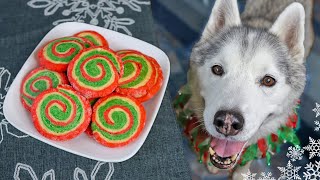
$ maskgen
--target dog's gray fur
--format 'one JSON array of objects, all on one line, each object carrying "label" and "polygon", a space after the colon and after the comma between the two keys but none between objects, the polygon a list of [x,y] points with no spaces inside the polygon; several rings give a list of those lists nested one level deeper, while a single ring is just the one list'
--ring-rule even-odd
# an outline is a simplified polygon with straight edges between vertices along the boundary
[{"label": "dog's gray fur", "polygon": [[[275,62],[277,70],[285,79],[283,84],[288,90],[284,100],[276,107],[277,111],[273,109],[269,114],[263,115],[264,119],[254,133],[243,132],[247,135],[239,133],[236,138],[230,137],[230,140],[248,140],[248,143],[255,143],[258,139],[276,131],[281,125],[285,123],[286,119],[292,112],[292,110],[304,89],[306,78],[304,61],[309,53],[313,43],[312,14],[313,0],[248,0],[244,12],[241,17],[242,23],[240,17],[235,10],[238,7],[230,2],[236,0],[218,0],[220,10],[213,8],[213,14],[215,13],[222,17],[213,21],[212,17],[210,18],[207,26],[204,31],[203,35],[199,41],[194,47],[191,55],[188,79],[192,92],[191,105],[202,120],[209,134],[213,135],[219,138],[223,137],[213,130],[208,119],[203,118],[210,102],[205,102],[204,91],[202,87],[208,86],[208,78],[204,77],[206,73],[204,67],[212,65],[211,61],[217,58],[227,46],[238,47],[239,55],[238,60],[245,64],[249,64],[258,59],[254,58],[257,54],[265,51],[273,59],[270,63]],[[300,34],[304,28],[300,28],[296,25],[303,22],[298,16],[304,14],[303,9],[296,7],[297,13],[289,15],[298,17],[292,17],[288,23],[289,28],[282,24],[287,17],[284,15],[279,17],[280,13],[290,4],[297,1],[303,4],[306,13],[304,32],[305,38]],[[211,96],[223,96],[226,94],[236,99],[241,99],[241,89],[237,92],[227,88],[233,86],[229,84],[227,87],[219,87],[221,94],[216,94]],[[225,99],[226,103],[220,106],[229,107],[233,105],[229,99]],[[245,72],[241,72],[237,75],[245,77]],[[280,23],[273,23],[279,18]],[[282,31],[286,31],[286,35],[282,34]],[[230,94],[222,92],[228,90]],[[234,53],[237,54],[236,48]],[[231,94],[238,93],[234,96]],[[212,100],[215,98],[208,98]],[[224,56],[223,58],[229,58]]]},{"label": "dog's gray fur", "polygon": [[247,0],[244,12],[241,15],[241,17],[243,24],[261,28],[265,28],[269,29],[283,10],[289,5],[294,2],[299,2],[304,6],[306,14],[305,23],[305,39],[304,43],[305,49],[305,58],[310,52],[313,44],[314,38],[314,32],[312,19],[313,13],[313,8],[314,0]]},{"label": "dog's gray fur", "polygon": [[[301,64],[296,64],[290,60],[290,55],[289,57],[288,51],[281,43],[278,38],[274,35],[265,31],[264,29],[254,28],[247,26],[240,26],[238,27],[232,27],[226,31],[221,32],[214,37],[208,41],[199,43],[195,45],[193,53],[191,57],[192,61],[190,62],[193,64],[200,65],[200,66],[204,64],[204,61],[212,59],[218,54],[222,47],[226,44],[230,43],[236,39],[241,49],[241,56],[253,56],[256,52],[257,48],[261,47],[265,48],[267,46],[275,52],[279,69],[286,77],[286,82],[291,85],[294,90],[300,94],[302,93],[305,83],[305,67]],[[251,34],[255,36],[249,40],[248,35]],[[248,60],[253,60],[250,57],[243,58],[241,59]]]}]

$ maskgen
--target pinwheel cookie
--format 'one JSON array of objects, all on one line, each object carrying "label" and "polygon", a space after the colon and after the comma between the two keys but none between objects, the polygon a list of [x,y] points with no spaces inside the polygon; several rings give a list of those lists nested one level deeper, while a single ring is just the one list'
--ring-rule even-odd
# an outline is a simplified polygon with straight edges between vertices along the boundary
[{"label": "pinwheel cookie", "polygon": [[49,70],[42,67],[33,70],[24,78],[21,84],[20,91],[20,98],[23,105],[27,110],[30,110],[34,100],[40,93],[48,89],[52,88],[56,88],[58,85],[63,84],[68,84],[68,82],[67,78],[65,74]]},{"label": "pinwheel cookie", "polygon": [[56,88],[50,89],[43,92],[35,99],[31,112],[33,121],[36,129],[38,130],[38,132],[47,138],[53,140],[62,141],[71,139],[76,137],[85,131],[89,125],[91,119],[91,115],[92,111],[89,101],[82,96],[77,92],[70,86],[66,85],[61,85]]},{"label": "pinwheel cookie", "polygon": [[123,68],[122,63],[118,58],[116,54],[112,50],[105,48],[100,47],[96,47],[85,50],[75,57],[70,64],[68,68],[68,78],[72,86],[78,91],[88,98],[92,98],[103,97],[113,92],[118,85],[118,80]]},{"label": "pinwheel cookie", "polygon": [[106,39],[100,34],[94,31],[81,31],[83,32],[79,32],[73,36],[80,37],[84,38],[88,40],[92,46],[98,46],[109,47],[109,45]]},{"label": "pinwheel cookie", "polygon": [[84,49],[90,47],[90,43],[85,39],[80,37],[64,37],[52,41],[48,43],[38,52],[38,56],[40,65],[45,67],[48,69],[61,72],[66,71],[69,63],[76,55]]},{"label": "pinwheel cookie", "polygon": [[94,106],[93,110],[92,123],[91,128],[93,133],[93,137],[100,143],[108,147],[117,147],[124,146],[135,140],[140,134],[145,125],[146,113],[144,108],[138,101],[133,98],[127,96],[115,94],[112,94],[104,98],[101,98]]},{"label": "pinwheel cookie", "polygon": [[117,93],[128,95],[138,99],[139,101],[143,102],[148,100],[154,96],[159,90],[162,84],[163,78],[162,71],[159,65],[156,60],[135,50],[121,50],[116,53],[119,54],[120,58],[123,62],[124,66],[124,72],[123,76],[119,80],[119,86],[117,89]]}]

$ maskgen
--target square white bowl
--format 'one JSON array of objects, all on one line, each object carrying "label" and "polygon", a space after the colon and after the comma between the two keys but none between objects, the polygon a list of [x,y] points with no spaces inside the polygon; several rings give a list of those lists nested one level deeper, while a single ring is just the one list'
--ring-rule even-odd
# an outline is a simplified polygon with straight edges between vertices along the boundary
[{"label": "square white bowl", "polygon": [[[132,37],[113,31],[103,28],[87,24],[74,22],[67,22],[59,25],[53,28],[41,41],[29,57],[15,78],[6,96],[3,109],[6,119],[19,130],[41,141],[58,148],[72,153],[81,156],[100,161],[111,162],[121,162],[127,160],[136,154],[146,139],[154,122],[162,101],[169,78],[170,68],[169,60],[166,54],[158,48],[148,43]],[[111,49],[115,50],[128,49],[134,49],[146,54],[156,59],[162,68],[164,79],[161,89],[156,96],[144,104],[147,114],[146,124],[139,137],[135,141],[124,147],[116,148],[108,148],[98,143],[93,139],[89,137],[84,133],[74,139],[63,142],[54,141],[47,139],[38,133],[33,124],[30,113],[23,107],[20,101],[20,85],[24,76],[33,69],[39,66],[37,61],[36,52],[44,45],[51,40],[62,37],[69,36],[84,30],[92,30],[97,32],[104,36],[109,43]]]}]

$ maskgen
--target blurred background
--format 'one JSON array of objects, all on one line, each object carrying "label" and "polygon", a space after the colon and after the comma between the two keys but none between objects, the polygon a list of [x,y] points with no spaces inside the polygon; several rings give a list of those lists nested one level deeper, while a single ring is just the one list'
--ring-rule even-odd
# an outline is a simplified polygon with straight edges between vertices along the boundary
[{"label": "blurred background", "polygon": [[[186,75],[188,70],[190,53],[194,43],[198,40],[211,12],[215,0],[180,0],[176,1],[168,0],[152,0],[152,7],[155,23],[155,28],[160,48],[164,50],[170,58],[171,64],[171,74],[169,84],[169,89],[172,99],[176,96],[180,87],[186,83]],[[300,128],[297,132],[301,142],[302,147],[308,145],[310,136],[314,139],[319,139],[320,132],[315,130],[315,121],[319,121],[312,110],[316,107],[315,102],[320,103],[320,50],[320,0],[315,0],[314,13],[314,27],[316,37],[312,52],[308,58],[306,63],[308,75],[307,80],[307,85],[304,93],[301,98],[301,104],[300,115],[301,119]],[[274,177],[280,177],[280,172],[277,167],[285,167],[289,160],[286,156],[289,145],[284,145],[280,153],[272,157],[271,166],[267,166],[265,160],[258,160],[253,163],[250,168],[251,172],[260,174],[262,172],[272,172]],[[225,176],[211,175],[207,172],[203,165],[199,164],[194,154],[190,149],[186,141],[185,144],[186,163],[189,163],[192,171],[193,179],[225,179]],[[303,159],[292,163],[295,166],[301,166],[299,173],[302,178],[304,168],[309,162],[309,156],[305,151]],[[244,0],[238,0],[240,11],[243,11],[246,1]],[[311,163],[320,159],[317,157],[311,159]],[[320,151],[320,145],[317,150]]]}]

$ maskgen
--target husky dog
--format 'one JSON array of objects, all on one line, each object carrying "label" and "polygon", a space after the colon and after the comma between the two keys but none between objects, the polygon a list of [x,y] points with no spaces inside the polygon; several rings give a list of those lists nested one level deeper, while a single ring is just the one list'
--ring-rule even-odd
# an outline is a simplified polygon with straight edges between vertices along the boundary
[{"label": "husky dog", "polygon": [[[241,17],[238,9],[237,0],[216,0],[211,15],[200,40],[194,47],[191,56],[188,82],[192,92],[191,105],[202,122],[207,132],[212,138],[209,161],[215,166],[207,167],[212,173],[217,169],[230,169],[234,167],[243,149],[259,139],[277,131],[280,126],[284,125],[296,104],[304,89],[306,78],[305,60],[313,44],[312,14],[313,0],[248,0],[244,12]],[[235,174],[239,174],[240,170],[236,170]]]}]

